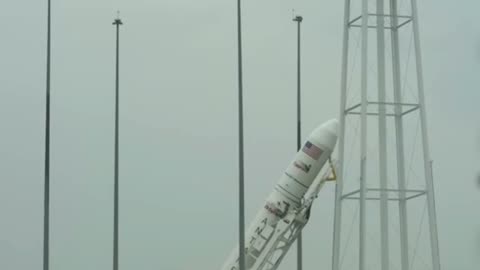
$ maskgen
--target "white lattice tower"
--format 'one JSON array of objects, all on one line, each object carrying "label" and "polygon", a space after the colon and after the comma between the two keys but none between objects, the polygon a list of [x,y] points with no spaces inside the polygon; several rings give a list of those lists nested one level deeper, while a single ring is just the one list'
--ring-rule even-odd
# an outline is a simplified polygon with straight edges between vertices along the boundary
[{"label": "white lattice tower", "polygon": [[[421,269],[440,270],[438,239],[432,169],[432,161],[430,155],[422,69],[422,59],[419,34],[419,24],[416,0],[345,0],[343,56],[342,61],[340,119],[341,131],[338,147],[339,164],[335,206],[333,257],[332,270],[349,269],[379,269],[383,270],[396,269],[411,270],[421,263]],[[347,266],[346,259],[352,263]]]}]

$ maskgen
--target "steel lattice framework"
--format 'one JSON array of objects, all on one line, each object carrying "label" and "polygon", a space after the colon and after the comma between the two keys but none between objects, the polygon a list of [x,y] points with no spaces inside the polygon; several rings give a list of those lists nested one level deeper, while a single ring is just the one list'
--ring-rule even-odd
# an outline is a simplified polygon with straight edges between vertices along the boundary
[{"label": "steel lattice framework", "polygon": [[[409,204],[416,199],[425,198],[428,217],[429,241],[431,252],[431,269],[440,270],[439,250],[431,159],[429,146],[422,63],[417,5],[416,0],[405,1],[403,6],[405,14],[400,14],[398,0],[345,0],[344,31],[341,84],[340,123],[340,135],[338,149],[338,179],[336,189],[332,269],[342,270],[341,261],[345,254],[344,240],[347,234],[342,228],[342,213],[346,203],[353,200],[358,201],[358,250],[358,261],[359,270],[372,269],[371,264],[379,263],[379,269],[386,270],[391,268],[393,258],[400,258],[399,262],[402,270],[411,269],[409,246],[410,215]],[[407,117],[417,119],[419,126],[421,157],[419,163],[421,168],[420,187],[412,188],[407,178],[406,157],[407,148],[405,135],[410,127],[404,123]],[[411,101],[406,99],[406,89],[401,72],[406,56],[400,53],[404,41],[402,33],[408,32],[411,37],[412,51],[415,59],[412,77],[416,79],[413,87],[416,97]],[[349,136],[359,140],[359,147],[353,152],[358,160],[356,169],[347,168],[346,163],[350,150],[346,140]],[[392,233],[390,229],[393,210],[398,211],[399,248],[391,243]],[[352,62],[352,39],[356,33],[358,37],[358,47],[360,54],[360,65],[356,71]],[[372,251],[367,230],[379,236],[379,251]],[[352,134],[352,123],[356,121],[359,126],[359,136]],[[377,206],[379,211],[370,211]],[[371,224],[380,221],[376,226]],[[357,81],[351,78],[357,76]],[[371,69],[372,63],[376,68]]]}]

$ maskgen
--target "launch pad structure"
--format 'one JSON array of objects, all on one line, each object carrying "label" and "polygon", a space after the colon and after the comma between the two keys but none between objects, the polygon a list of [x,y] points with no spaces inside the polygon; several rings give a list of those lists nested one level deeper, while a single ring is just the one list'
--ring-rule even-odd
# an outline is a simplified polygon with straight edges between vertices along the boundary
[{"label": "launch pad structure", "polygon": [[[358,244],[355,248],[359,255],[353,259],[359,270],[388,269],[411,270],[418,244],[411,245],[412,216],[418,213],[419,208],[410,209],[414,201],[424,199],[428,219],[429,265],[423,269],[441,270],[440,260],[433,174],[433,162],[430,155],[429,140],[425,100],[422,57],[417,0],[345,0],[342,67],[341,74],[340,127],[336,176],[335,214],[334,219],[332,270],[353,269],[342,265],[343,259],[347,257],[347,250],[351,232],[344,230],[347,203],[358,201]],[[296,211],[288,212],[275,229],[255,232],[260,236],[248,242],[258,244],[249,251],[253,255],[262,244],[258,257],[252,256],[248,258],[254,268],[248,269],[276,269],[292,244],[300,234],[308,219],[311,204],[325,182],[331,180],[327,174],[314,183],[311,191]],[[243,86],[241,0],[237,0],[238,69],[239,165],[239,232],[238,251],[245,251],[244,167],[243,114]],[[51,4],[48,0],[46,111],[43,270],[49,270],[50,200],[50,72],[51,44]],[[116,28],[116,101],[114,219],[113,269],[118,269],[118,153],[119,29],[122,22],[118,17],[113,24]],[[301,16],[294,19],[298,23],[298,133],[300,133],[300,29]],[[406,135],[416,127],[414,123],[418,123],[420,162],[415,162],[417,136],[410,138]],[[246,270],[246,252],[238,252],[238,268],[229,269]],[[410,176],[415,164],[420,164],[421,175],[412,180]],[[371,232],[380,237],[378,250],[372,249]],[[297,265],[298,269],[302,268],[300,239]],[[352,152],[356,154],[356,167],[350,168]],[[356,49],[360,52],[360,68],[356,69]],[[394,224],[392,210],[398,211],[398,224]],[[394,235],[390,225],[399,225],[398,235]],[[408,70],[413,50],[413,68]],[[407,78],[414,78],[414,87],[408,83]],[[349,139],[359,141],[358,149]],[[417,233],[417,243],[422,233],[420,229]],[[396,238],[399,243],[398,247],[392,244]],[[356,34],[358,47],[353,46]],[[276,241],[266,243],[272,236]],[[410,37],[410,43],[406,42],[405,36]],[[378,133],[366,132],[377,129]],[[307,174],[311,167],[305,167]],[[397,263],[401,266],[392,268]],[[298,140],[297,149],[301,146]],[[371,63],[376,63],[373,69]]]},{"label": "launch pad structure", "polygon": [[[424,269],[440,270],[440,262],[432,167],[432,161],[430,154],[424,88],[421,46],[420,42],[418,12],[416,0],[345,0],[343,50],[341,80],[340,127],[338,150],[338,163],[335,207],[332,270],[353,269],[358,265],[358,270],[373,269],[387,270],[391,269],[412,270],[412,246],[410,233],[413,226],[411,216],[419,212],[417,206],[412,209],[411,204],[423,198],[425,202],[424,213],[428,213],[428,239],[430,252],[426,256],[431,257],[425,265]],[[352,231],[345,230],[346,219],[345,206],[357,201],[358,221],[351,224],[358,224],[358,245],[351,249],[357,250],[359,254],[352,255],[346,251]],[[410,171],[407,164],[421,164],[416,179],[409,181]],[[342,267],[342,260],[349,255],[353,258],[355,267]],[[406,135],[416,127],[419,137],[410,138]],[[415,152],[419,152],[418,162],[406,159],[406,155],[413,158]],[[352,152],[356,159],[354,168],[350,168],[350,156]],[[379,243],[374,247],[375,242],[369,235],[379,236]],[[390,230],[392,226],[399,226],[399,234]],[[356,66],[357,50],[360,54],[359,67]],[[407,82],[407,78],[414,78],[413,86]],[[349,140],[357,140],[359,145],[350,144]],[[394,239],[399,241],[399,245],[392,245]],[[413,67],[408,68],[412,57]],[[357,48],[354,47],[356,36]]]}]

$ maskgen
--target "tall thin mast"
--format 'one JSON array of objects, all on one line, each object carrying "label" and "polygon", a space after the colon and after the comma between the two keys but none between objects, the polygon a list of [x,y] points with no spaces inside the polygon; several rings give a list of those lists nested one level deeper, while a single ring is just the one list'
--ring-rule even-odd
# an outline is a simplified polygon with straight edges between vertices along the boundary
[{"label": "tall thin mast", "polygon": [[[301,147],[301,23],[303,20],[303,16],[296,16],[293,21],[297,22],[297,151],[299,151]],[[297,270],[303,270],[303,246],[302,235],[300,231],[297,240]]]},{"label": "tall thin mast", "polygon": [[239,266],[240,270],[245,270],[245,221],[244,198],[244,152],[243,121],[243,88],[242,43],[241,11],[241,0],[237,0],[237,18],[238,50],[238,106],[239,130],[238,128],[239,134],[238,136],[239,140]]},{"label": "tall thin mast", "polygon": [[114,170],[114,226],[113,249],[113,270],[118,270],[118,242],[119,212],[119,151],[119,27],[123,24],[119,17],[113,23],[116,27],[116,71],[115,94],[115,137]]},{"label": "tall thin mast", "polygon": [[45,147],[44,190],[44,236],[43,259],[43,270],[49,270],[49,235],[50,195],[50,80],[51,58],[51,0],[48,0],[47,31],[47,56],[46,79],[46,114],[45,137]]}]

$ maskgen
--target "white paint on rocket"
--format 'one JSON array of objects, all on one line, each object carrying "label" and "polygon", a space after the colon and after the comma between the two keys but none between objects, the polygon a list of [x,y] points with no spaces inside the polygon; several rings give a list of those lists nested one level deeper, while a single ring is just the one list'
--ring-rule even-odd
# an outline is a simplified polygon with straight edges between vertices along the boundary
[{"label": "white paint on rocket", "polygon": [[[276,269],[286,252],[308,220],[310,204],[313,200],[305,200],[305,196],[311,187],[317,192],[324,182],[317,182],[316,186],[312,184],[328,160],[336,145],[338,130],[338,121],[334,119],[321,125],[310,134],[302,149],[296,155],[294,159],[283,174],[272,192],[267,198],[265,205],[258,213],[247,231],[245,240],[246,266],[246,270]],[[237,246],[221,270],[239,270],[238,260],[239,255]]]}]

